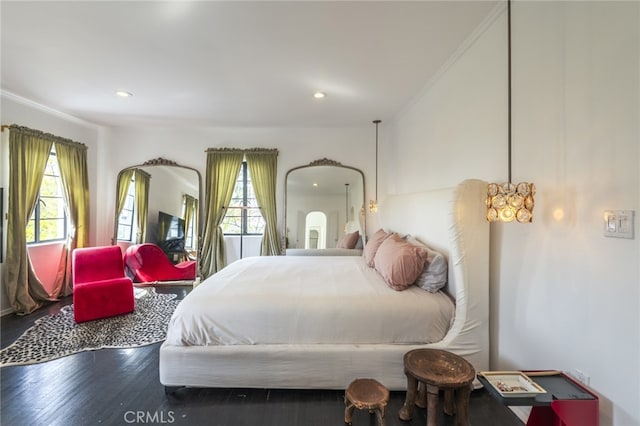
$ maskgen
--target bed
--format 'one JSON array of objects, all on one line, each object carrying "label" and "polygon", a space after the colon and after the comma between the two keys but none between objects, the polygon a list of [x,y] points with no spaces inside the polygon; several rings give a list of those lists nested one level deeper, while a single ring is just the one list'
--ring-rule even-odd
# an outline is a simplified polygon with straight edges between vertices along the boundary
[{"label": "bed", "polygon": [[[409,349],[434,348],[449,350],[469,360],[478,371],[489,369],[488,283],[489,279],[489,225],[485,218],[484,203],[486,183],[478,180],[468,180],[453,188],[390,196],[381,203],[379,210],[381,226],[402,234],[409,234],[444,254],[448,260],[448,283],[444,290],[433,294],[414,287],[394,294],[394,300],[402,306],[417,305],[417,309],[401,309],[417,316],[410,321],[393,309],[385,291],[374,271],[363,265],[362,258],[357,256],[279,257],[250,259],[239,264],[233,264],[206,280],[182,301],[171,320],[166,340],[160,348],[160,382],[170,390],[180,386],[238,388],[344,389],[354,379],[360,377],[375,378],[392,390],[406,389],[406,378],[403,371],[403,356]],[[293,281],[281,282],[275,271],[283,269],[282,262],[293,262]],[[349,283],[342,282],[341,273],[356,268],[360,277],[349,276]],[[308,278],[327,272],[322,284]],[[214,309],[208,301],[217,299],[220,303]],[[301,287],[308,288],[312,296],[302,294]],[[278,266],[263,266],[263,262],[275,262]],[[341,299],[350,309],[336,305]],[[432,324],[428,327],[416,327],[416,324]],[[257,273],[259,279],[249,276]]]}]

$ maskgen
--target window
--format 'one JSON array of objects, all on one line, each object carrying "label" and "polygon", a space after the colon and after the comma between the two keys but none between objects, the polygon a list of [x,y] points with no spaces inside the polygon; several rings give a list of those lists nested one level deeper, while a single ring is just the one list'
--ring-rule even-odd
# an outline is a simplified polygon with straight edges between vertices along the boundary
[{"label": "window", "polygon": [[225,217],[221,225],[225,235],[262,235],[265,227],[265,223],[260,211],[251,182],[246,162],[243,162],[238,178],[237,178],[230,204],[227,209]]},{"label": "window", "polygon": [[132,234],[134,219],[135,189],[135,172],[131,179],[123,207],[118,219],[118,225],[117,240],[132,241]]},{"label": "window", "polygon": [[60,241],[66,239],[67,235],[67,221],[66,208],[62,190],[62,183],[54,145],[49,155],[40,189],[38,200],[34,211],[26,227],[26,236],[28,244],[56,241]]}]

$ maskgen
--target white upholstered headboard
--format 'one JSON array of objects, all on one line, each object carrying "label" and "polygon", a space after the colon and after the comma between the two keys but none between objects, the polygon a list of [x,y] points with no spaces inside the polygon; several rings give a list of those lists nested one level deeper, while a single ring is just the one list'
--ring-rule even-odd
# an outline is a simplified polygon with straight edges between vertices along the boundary
[{"label": "white upholstered headboard", "polygon": [[415,193],[392,195],[383,200],[380,205],[380,223],[385,229],[403,234],[410,234],[431,247],[443,253],[448,259],[448,282],[446,290],[456,301],[456,313],[453,325],[443,341],[432,345],[435,348],[442,347],[469,358],[477,369],[489,369],[489,224],[486,218],[485,200],[487,183],[480,180],[465,180],[456,187]]}]

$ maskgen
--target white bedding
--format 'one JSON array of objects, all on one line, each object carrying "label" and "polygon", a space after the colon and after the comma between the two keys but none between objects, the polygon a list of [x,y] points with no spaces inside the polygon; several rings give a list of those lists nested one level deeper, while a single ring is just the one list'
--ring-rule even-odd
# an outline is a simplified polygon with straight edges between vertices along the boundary
[{"label": "white bedding", "polygon": [[442,292],[430,293],[414,286],[401,292],[390,289],[377,272],[366,265],[362,256],[318,257],[275,256],[246,258],[233,263],[203,282],[181,302],[171,320],[166,341],[168,345],[200,346],[213,345],[310,344],[414,344],[436,342],[445,336],[452,322],[455,308],[450,298]]}]

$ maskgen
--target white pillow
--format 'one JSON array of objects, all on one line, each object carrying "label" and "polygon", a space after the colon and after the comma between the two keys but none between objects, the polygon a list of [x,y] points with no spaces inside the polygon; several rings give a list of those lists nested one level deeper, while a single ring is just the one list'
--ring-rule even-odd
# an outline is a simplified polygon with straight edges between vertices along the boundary
[{"label": "white pillow", "polygon": [[409,243],[426,248],[428,253],[427,263],[426,263],[422,273],[418,277],[414,284],[419,287],[430,292],[435,293],[446,285],[448,277],[448,265],[447,260],[443,254],[433,250],[415,238],[408,234],[405,238]]}]

